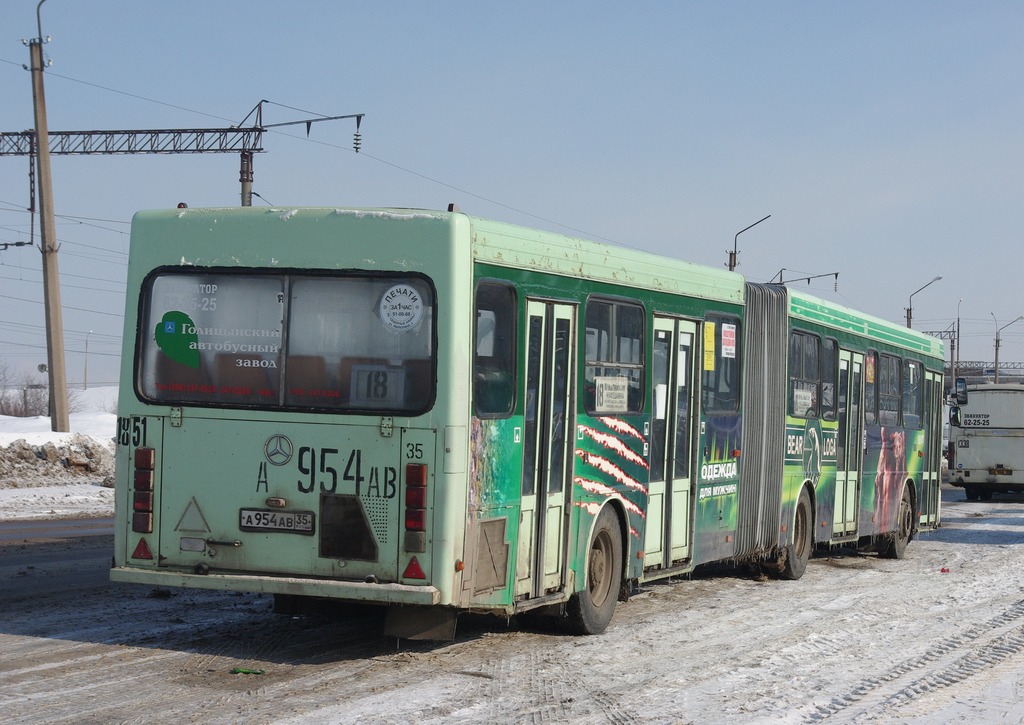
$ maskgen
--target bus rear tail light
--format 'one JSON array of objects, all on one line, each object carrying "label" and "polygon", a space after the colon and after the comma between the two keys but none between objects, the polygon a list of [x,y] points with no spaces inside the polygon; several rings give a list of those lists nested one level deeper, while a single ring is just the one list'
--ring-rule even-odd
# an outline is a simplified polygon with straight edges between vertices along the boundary
[{"label": "bus rear tail light", "polygon": [[153,518],[154,500],[153,488],[155,465],[155,450],[151,448],[136,448],[134,452],[134,483],[132,531],[138,533],[152,533],[154,524]]},{"label": "bus rear tail light", "polygon": [[136,469],[134,475],[134,487],[136,491],[153,491],[154,475],[154,470],[148,470]]},{"label": "bus rear tail light", "polygon": [[407,510],[410,508],[421,509],[426,509],[426,487],[407,487],[405,499]]},{"label": "bus rear tail light", "polygon": [[153,509],[153,493],[145,491],[135,491],[133,498],[133,510],[137,512],[144,512],[151,513]]},{"label": "bus rear tail light", "polygon": [[427,464],[408,463],[405,468],[405,489],[404,493],[405,509],[405,551],[410,552],[424,552],[426,548],[427,491],[428,469]]},{"label": "bus rear tail light", "polygon": [[406,465],[406,483],[408,487],[426,487],[428,475],[428,468],[426,464],[410,463]]},{"label": "bus rear tail light", "polygon": [[412,532],[425,532],[425,509],[407,509],[406,513],[405,522],[406,530]]}]

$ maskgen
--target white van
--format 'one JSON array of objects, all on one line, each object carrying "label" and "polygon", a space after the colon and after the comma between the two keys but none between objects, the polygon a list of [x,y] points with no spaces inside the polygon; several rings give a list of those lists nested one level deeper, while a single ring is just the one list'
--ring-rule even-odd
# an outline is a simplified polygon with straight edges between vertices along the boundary
[{"label": "white van", "polygon": [[967,500],[990,500],[993,493],[1024,491],[1024,385],[1013,383],[966,385],[958,378],[954,404],[950,409],[949,474],[949,484],[965,488]]}]

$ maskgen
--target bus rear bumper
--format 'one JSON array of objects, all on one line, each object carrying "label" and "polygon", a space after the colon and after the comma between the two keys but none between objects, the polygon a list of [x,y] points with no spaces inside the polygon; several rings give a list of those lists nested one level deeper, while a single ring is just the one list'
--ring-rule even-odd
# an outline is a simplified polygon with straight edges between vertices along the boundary
[{"label": "bus rear bumper", "polygon": [[195,574],[163,570],[154,570],[120,566],[110,569],[110,580],[117,582],[141,584],[145,585],[293,595],[383,604],[426,605],[439,605],[441,598],[439,590],[434,586],[295,578],[265,575],[261,576],[217,573]]}]

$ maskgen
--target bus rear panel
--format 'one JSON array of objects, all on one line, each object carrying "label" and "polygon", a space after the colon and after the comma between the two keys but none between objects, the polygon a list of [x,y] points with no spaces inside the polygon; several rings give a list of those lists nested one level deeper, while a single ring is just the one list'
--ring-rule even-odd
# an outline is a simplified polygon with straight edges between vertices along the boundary
[{"label": "bus rear panel", "polygon": [[470,330],[469,305],[452,282],[456,256],[458,217],[394,212],[369,215],[330,210],[302,214],[193,210],[139,214],[134,221],[129,283],[138,305],[130,304],[126,338],[137,341],[122,370],[118,439],[118,525],[114,580],[411,605],[454,605],[458,596],[456,554],[462,544],[435,532],[464,529],[463,481],[466,468],[466,392],[437,384],[437,368],[465,373],[465,361],[452,352],[468,344],[450,336],[439,346],[436,326]]}]

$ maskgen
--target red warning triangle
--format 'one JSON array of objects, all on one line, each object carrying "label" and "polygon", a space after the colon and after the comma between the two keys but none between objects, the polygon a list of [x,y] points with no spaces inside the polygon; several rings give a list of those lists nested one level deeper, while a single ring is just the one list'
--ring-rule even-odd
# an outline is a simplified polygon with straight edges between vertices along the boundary
[{"label": "red warning triangle", "polygon": [[132,555],[132,558],[139,559],[145,559],[152,560],[153,558],[152,554],[144,538],[139,540],[139,542]]},{"label": "red warning triangle", "polygon": [[407,566],[401,578],[412,579],[421,579],[425,580],[425,574],[420,566],[416,557],[414,556]]}]

